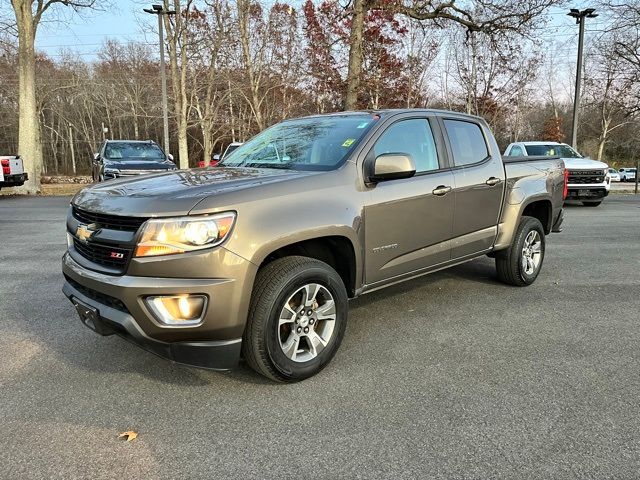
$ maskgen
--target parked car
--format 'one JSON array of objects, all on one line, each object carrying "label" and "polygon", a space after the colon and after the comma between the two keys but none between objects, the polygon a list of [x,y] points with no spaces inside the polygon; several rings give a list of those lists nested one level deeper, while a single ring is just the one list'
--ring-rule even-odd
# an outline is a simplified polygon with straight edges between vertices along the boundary
[{"label": "parked car", "polygon": [[23,160],[18,156],[0,156],[0,190],[4,187],[15,187],[22,186],[28,179],[28,173],[24,172]]},{"label": "parked car", "polygon": [[134,176],[145,174],[166,172],[177,168],[171,155],[167,155],[154,141],[120,140],[108,140],[103,143],[98,152],[94,155],[92,163],[92,176],[94,181],[100,182],[111,179]]},{"label": "parked car", "polygon": [[[208,166],[214,167],[218,165],[222,158],[223,158],[243,144],[242,142],[233,142],[229,144],[222,155],[218,154],[213,154]],[[198,167],[205,167],[205,161],[203,160],[198,162]]]},{"label": "parked car", "polygon": [[608,164],[583,157],[569,145],[556,142],[536,141],[534,142],[519,142],[510,144],[505,151],[505,156],[528,156],[535,155],[558,156],[563,160],[568,173],[568,193],[567,200],[576,200],[581,201],[583,205],[596,208],[609,193],[611,184],[611,180],[608,174]]},{"label": "parked car", "polygon": [[548,157],[502,158],[488,124],[481,118],[452,112],[431,110],[393,110],[322,115],[285,121],[264,131],[222,161],[220,168],[185,171],[86,188],[73,198],[67,219],[68,249],[61,263],[66,281],[63,290],[76,309],[83,323],[102,335],[119,334],[156,353],[185,364],[226,370],[237,364],[241,354],[252,368],[271,379],[288,382],[302,380],[320,371],[335,355],[346,329],[348,299],[485,255],[495,258],[498,279],[515,286],[532,285],[540,273],[545,253],[546,235],[561,230],[566,179],[562,160]]},{"label": "parked car", "polygon": [[613,168],[609,168],[608,173],[609,171],[609,175],[611,182],[620,182],[621,180],[619,172],[615,169]]},{"label": "parked car", "polygon": [[620,181],[624,182],[628,182],[635,181],[636,174],[637,170],[636,168],[621,168],[619,170],[618,169],[620,177]]},{"label": "parked car", "polygon": [[238,148],[243,145],[243,142],[233,142],[228,145],[223,154],[220,160],[223,160],[230,154]]}]

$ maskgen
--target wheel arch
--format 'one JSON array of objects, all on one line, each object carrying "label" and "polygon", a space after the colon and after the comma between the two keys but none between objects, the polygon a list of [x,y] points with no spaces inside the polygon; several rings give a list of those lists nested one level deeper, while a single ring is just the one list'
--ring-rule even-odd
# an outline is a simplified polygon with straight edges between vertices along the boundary
[{"label": "wheel arch", "polygon": [[529,198],[522,203],[512,204],[507,201],[498,226],[498,233],[494,247],[494,250],[502,250],[510,247],[519,224],[523,216],[531,216],[541,221],[545,234],[551,233],[553,222],[553,205],[551,199],[548,195],[537,195]]},{"label": "wheel arch", "polygon": [[523,216],[529,216],[538,219],[542,224],[545,235],[548,235],[551,231],[553,222],[552,213],[553,209],[551,200],[547,198],[543,198],[541,199],[533,199],[524,205],[518,219],[518,223]]},{"label": "wheel arch", "polygon": [[316,259],[324,262],[331,266],[341,277],[345,285],[349,297],[354,298],[362,280],[361,270],[357,265],[362,265],[361,260],[362,253],[354,239],[342,232],[333,232],[322,235],[305,235],[301,238],[277,241],[262,249],[252,261],[260,268],[279,258],[295,255]]}]

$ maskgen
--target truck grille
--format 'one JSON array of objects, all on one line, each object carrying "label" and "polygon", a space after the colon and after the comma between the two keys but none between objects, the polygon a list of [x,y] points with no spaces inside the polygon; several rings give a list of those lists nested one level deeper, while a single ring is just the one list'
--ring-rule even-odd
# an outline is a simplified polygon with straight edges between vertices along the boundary
[{"label": "truck grille", "polygon": [[90,212],[73,207],[72,214],[77,220],[85,224],[90,224],[94,223],[105,229],[129,231],[137,231],[138,229],[147,219],[139,217],[130,217],[120,216]]},{"label": "truck grille", "polygon": [[118,270],[120,273],[124,271],[131,255],[132,249],[117,247],[94,243],[86,243],[74,238],[73,240],[75,249],[80,255],[94,263]]},{"label": "truck grille", "polygon": [[601,170],[569,170],[568,184],[594,184],[603,183],[605,178],[605,172]]}]

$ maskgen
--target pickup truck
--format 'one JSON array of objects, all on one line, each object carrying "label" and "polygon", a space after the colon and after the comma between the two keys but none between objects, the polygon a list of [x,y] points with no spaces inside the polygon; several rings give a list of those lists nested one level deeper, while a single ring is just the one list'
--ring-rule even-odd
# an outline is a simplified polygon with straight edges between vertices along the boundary
[{"label": "pickup truck", "polygon": [[565,167],[568,172],[568,189],[567,200],[574,200],[581,201],[584,206],[591,207],[598,207],[609,193],[611,185],[611,176],[606,163],[586,158],[581,155],[569,145],[556,142],[536,141],[534,142],[520,142],[510,144],[505,151],[505,156],[538,156],[542,155],[553,156],[559,156],[564,161]]},{"label": "pickup truck", "polygon": [[22,159],[18,156],[0,156],[0,190],[4,187],[15,187],[22,186],[28,179],[28,175],[24,170]]},{"label": "pickup truck", "polygon": [[452,112],[429,110],[393,110],[338,113],[284,121],[266,130],[233,152],[216,168],[186,170],[113,181],[86,188],[73,197],[67,219],[68,250],[63,257],[64,294],[72,301],[83,323],[101,335],[119,334],[148,350],[182,364],[229,370],[242,356],[253,369],[275,381],[299,381],[320,371],[334,357],[346,330],[348,299],[485,255],[495,258],[498,279],[511,285],[524,286],[534,283],[544,262],[546,235],[561,230],[566,180],[562,161],[556,158],[502,158],[491,131],[483,119]]}]

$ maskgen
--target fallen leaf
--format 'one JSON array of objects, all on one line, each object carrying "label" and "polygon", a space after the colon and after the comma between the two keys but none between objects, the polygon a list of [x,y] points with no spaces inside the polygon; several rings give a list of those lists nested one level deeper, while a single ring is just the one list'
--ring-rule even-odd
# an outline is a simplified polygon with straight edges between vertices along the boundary
[{"label": "fallen leaf", "polygon": [[137,438],[137,432],[133,431],[127,431],[120,433],[117,438],[124,438],[127,440],[126,441],[130,442]]}]

